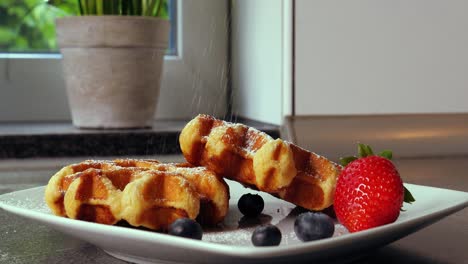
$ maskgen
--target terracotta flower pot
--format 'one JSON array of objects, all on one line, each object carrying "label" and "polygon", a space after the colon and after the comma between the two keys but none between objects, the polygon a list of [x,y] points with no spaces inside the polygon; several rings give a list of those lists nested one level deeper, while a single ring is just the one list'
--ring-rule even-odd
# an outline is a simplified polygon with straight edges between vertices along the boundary
[{"label": "terracotta flower pot", "polygon": [[79,16],[62,18],[56,20],[58,45],[63,56],[62,68],[64,72],[73,125],[84,128],[134,128],[151,126],[158,100],[164,55],[168,46],[170,23],[164,19],[149,17],[125,16]]}]

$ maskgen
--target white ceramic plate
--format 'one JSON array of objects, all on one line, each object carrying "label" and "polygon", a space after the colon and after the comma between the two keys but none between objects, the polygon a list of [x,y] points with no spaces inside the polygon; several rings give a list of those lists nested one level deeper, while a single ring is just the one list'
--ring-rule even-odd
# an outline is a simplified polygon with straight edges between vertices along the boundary
[{"label": "white ceramic plate", "polygon": [[[44,187],[40,187],[6,194],[0,196],[0,208],[15,214],[38,221],[62,232],[89,242],[101,248],[111,255],[121,259],[138,263],[240,263],[271,263],[312,261],[317,260],[329,262],[348,260],[365,250],[387,244],[418,230],[468,206],[468,193],[416,185],[405,184],[418,200],[413,204],[407,205],[396,222],[388,225],[360,232],[349,234],[343,226],[336,224],[334,237],[313,242],[303,243],[296,238],[293,228],[294,219],[299,212],[292,204],[277,199],[267,194],[261,194],[265,201],[264,214],[258,220],[245,221],[237,208],[237,200],[244,193],[253,191],[233,182],[229,182],[231,189],[230,210],[222,228],[205,230],[202,241],[191,240],[158,233],[125,227],[103,225],[53,216],[43,200]],[[283,235],[281,246],[260,248],[253,247],[250,240],[251,234],[257,224],[269,222],[278,225]]]}]

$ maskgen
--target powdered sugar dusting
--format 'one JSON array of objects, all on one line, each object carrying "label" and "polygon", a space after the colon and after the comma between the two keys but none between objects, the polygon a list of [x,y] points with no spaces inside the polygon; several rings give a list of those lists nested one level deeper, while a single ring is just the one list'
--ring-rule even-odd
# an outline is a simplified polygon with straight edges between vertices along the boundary
[{"label": "powdered sugar dusting", "polygon": [[239,123],[234,123],[223,121],[222,122],[223,129],[217,129],[218,127],[213,128],[209,134],[223,133],[225,136],[225,130],[229,129],[236,132],[238,136],[242,136],[245,140],[242,146],[237,146],[240,148],[239,152],[247,157],[252,157],[258,149],[260,147],[270,140],[273,140],[273,138],[267,134],[263,132],[252,127],[249,127],[243,124]]},{"label": "powdered sugar dusting", "polygon": [[[305,210],[296,207],[292,204],[283,201],[263,193],[259,193],[265,201],[265,207],[262,215],[256,218],[244,218],[237,208],[237,198],[231,198],[229,212],[224,221],[219,226],[210,228],[204,227],[203,241],[220,244],[247,247],[253,247],[251,240],[252,233],[258,225],[271,224],[275,225],[282,231],[282,240],[281,245],[291,245],[303,243],[299,240],[294,232],[294,222],[297,216]],[[37,212],[48,214],[53,214],[44,202],[44,187],[11,193],[0,196],[0,203]],[[340,224],[335,222],[335,232],[333,236],[335,237],[347,234],[349,232]],[[250,193],[255,191],[248,190]],[[247,191],[247,188],[242,191]]]},{"label": "powdered sugar dusting", "polygon": [[48,207],[45,202],[44,197],[44,191],[45,187],[38,187],[40,188],[28,189],[30,190],[21,191],[5,194],[0,197],[0,203],[24,209],[32,210],[32,211],[44,213],[52,213]]}]

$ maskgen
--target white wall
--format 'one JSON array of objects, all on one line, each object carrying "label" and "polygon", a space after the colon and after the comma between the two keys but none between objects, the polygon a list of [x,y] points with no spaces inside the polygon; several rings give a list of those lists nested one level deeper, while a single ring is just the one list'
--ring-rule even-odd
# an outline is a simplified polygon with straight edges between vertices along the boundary
[{"label": "white wall", "polygon": [[232,63],[233,113],[248,118],[269,123],[282,124],[284,114],[290,112],[291,93],[290,70],[292,63],[290,55],[291,31],[292,14],[290,8],[291,0],[234,0],[232,7]]},{"label": "white wall", "polygon": [[390,113],[468,112],[468,1],[462,0],[365,0],[345,1],[323,0],[296,0],[296,114],[301,115]]}]

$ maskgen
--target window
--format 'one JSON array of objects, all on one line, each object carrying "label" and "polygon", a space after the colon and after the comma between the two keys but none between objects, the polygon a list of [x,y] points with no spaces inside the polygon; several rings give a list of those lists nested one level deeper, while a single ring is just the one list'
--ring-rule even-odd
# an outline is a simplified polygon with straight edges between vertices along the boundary
[{"label": "window", "polygon": [[[171,47],[165,60],[162,82],[156,118],[188,118],[197,113],[207,113],[217,115],[223,115],[226,110],[227,61],[228,1],[210,0],[169,0],[168,5],[168,15],[171,19],[172,28]],[[57,121],[70,120],[70,116],[60,61],[61,56],[50,48],[39,48],[32,51],[26,48],[25,41],[21,41],[23,49],[4,48],[5,37],[3,29],[12,30],[13,26],[6,27],[5,6],[15,5],[20,2],[38,2],[31,0],[9,0],[0,2],[0,43],[2,51],[9,50],[0,57],[0,121]],[[34,27],[42,26],[41,22],[33,21],[29,23]],[[55,34],[47,33],[50,37]]]},{"label": "window", "polygon": [[[78,0],[51,0],[47,1],[41,0],[16,0],[14,1],[5,1],[0,4],[0,54],[4,57],[25,57],[24,54],[27,53],[31,56],[35,53],[59,53],[55,38],[55,30],[54,19],[61,17],[79,14]],[[168,55],[176,55],[176,25],[175,27],[177,9],[175,0],[160,0],[162,5],[158,12],[161,17],[168,18],[171,22],[171,29]],[[121,4],[122,0],[105,0],[109,3]],[[122,6],[117,6],[118,10],[122,10]],[[104,8],[103,12],[107,12]],[[107,6],[112,8],[114,6]]]}]

